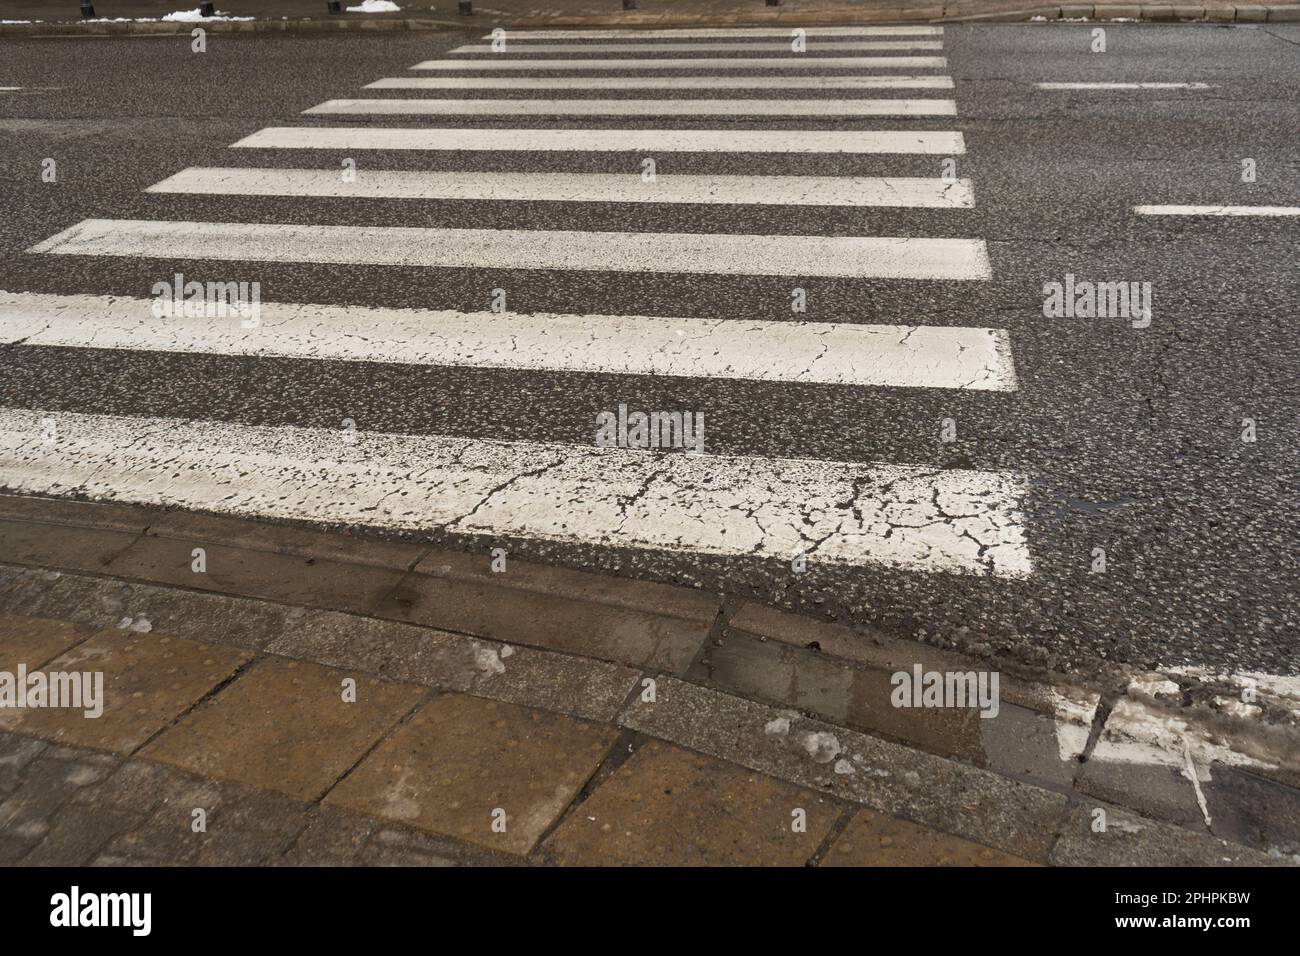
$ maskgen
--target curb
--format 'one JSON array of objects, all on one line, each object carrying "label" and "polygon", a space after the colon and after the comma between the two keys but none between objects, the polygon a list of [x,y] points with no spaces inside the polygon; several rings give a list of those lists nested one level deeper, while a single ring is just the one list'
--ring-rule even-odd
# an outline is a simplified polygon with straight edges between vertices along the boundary
[{"label": "curb", "polygon": [[597,28],[601,27],[652,28],[771,25],[796,26],[902,23],[961,23],[1102,20],[1129,20],[1151,22],[1271,23],[1300,21],[1300,4],[1223,6],[1110,4],[1049,6],[960,16],[944,16],[942,7],[933,6],[891,11],[778,13],[723,16],[695,15],[553,17],[528,17],[502,21],[474,18],[460,20],[416,19],[322,19],[189,22],[109,22],[21,23],[0,25],[0,36],[55,37],[78,36],[164,36],[187,35],[198,26],[209,32],[242,34],[341,32],[469,31],[500,23],[517,28]]},{"label": "curb", "polygon": [[[694,589],[508,560],[505,573],[495,573],[487,554],[439,551],[414,543],[135,506],[0,495],[0,613],[62,619],[101,628],[144,619],[159,633],[214,642],[616,724],[888,813],[987,843],[994,832],[1009,853],[1026,837],[1011,808],[1044,815],[1029,830],[1062,833],[1098,805],[1141,814],[1149,837],[1204,840],[1204,861],[1220,859],[1224,840],[1283,861],[1300,851],[1300,694],[1288,684],[1253,686],[1248,707],[1231,675],[1144,672],[1111,668],[1100,685],[1086,686],[1058,674],[1003,667],[997,718],[981,721],[973,709],[900,710],[888,704],[892,676],[911,671],[988,672],[992,662]],[[866,777],[816,762],[795,743],[825,733],[866,761]],[[950,806],[954,793],[988,795],[988,817],[969,820]],[[762,729],[782,718],[797,731],[794,744],[775,754]],[[648,708],[629,692],[648,678],[658,683],[665,706]],[[1099,850],[1086,839],[1060,851],[1062,861],[1096,861]],[[747,742],[733,731],[741,716],[759,729]],[[481,661],[509,656],[509,676]],[[204,548],[204,574],[190,566],[194,547]],[[1057,851],[1029,840],[1043,863]],[[879,778],[880,765],[901,768],[890,781]]]}]

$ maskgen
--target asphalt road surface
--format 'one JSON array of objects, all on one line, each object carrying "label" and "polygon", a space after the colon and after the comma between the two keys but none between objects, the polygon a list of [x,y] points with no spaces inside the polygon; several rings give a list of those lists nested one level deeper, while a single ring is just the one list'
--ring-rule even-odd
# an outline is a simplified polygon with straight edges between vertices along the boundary
[{"label": "asphalt road surface", "polygon": [[[1300,26],[1105,25],[1105,52],[1094,51],[1096,23],[958,26],[931,33],[810,35],[801,54],[785,38],[732,29],[688,38],[512,37],[495,53],[478,34],[209,37],[201,54],[187,38],[0,40],[0,108],[0,485],[18,491],[162,503],[328,525],[363,525],[472,549],[713,587],[885,630],[1071,668],[1108,660],[1300,674],[1300,443],[1296,375],[1300,365]],[[598,448],[598,415],[620,409],[702,415],[704,450]],[[259,316],[156,316],[155,286],[181,272],[186,282],[258,282]],[[1045,316],[1046,283],[1149,283],[1149,313]],[[1137,212],[1139,206],[1246,206],[1245,215]]]}]

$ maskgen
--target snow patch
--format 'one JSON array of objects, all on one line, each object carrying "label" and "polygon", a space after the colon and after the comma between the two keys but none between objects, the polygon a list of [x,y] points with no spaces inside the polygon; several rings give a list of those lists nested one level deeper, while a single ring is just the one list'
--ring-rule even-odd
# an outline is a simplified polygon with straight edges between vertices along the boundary
[{"label": "snow patch", "polygon": [[355,6],[350,6],[346,8],[346,12],[377,13],[400,12],[400,6],[390,0],[363,0],[362,4]]},{"label": "snow patch", "polygon": [[806,733],[802,741],[805,750],[815,762],[823,764],[828,763],[836,758],[841,753],[842,748],[837,738],[829,732]]},{"label": "snow patch", "polygon": [[788,734],[790,729],[790,719],[783,717],[779,717],[770,721],[765,725],[764,730],[765,734],[770,737],[775,736],[784,736]]},{"label": "snow patch", "polygon": [[161,22],[195,22],[221,20],[226,21],[238,20],[243,21],[253,20],[255,17],[235,17],[216,10],[213,17],[204,17],[201,13],[201,7],[193,10],[176,12],[165,15],[161,18]]}]

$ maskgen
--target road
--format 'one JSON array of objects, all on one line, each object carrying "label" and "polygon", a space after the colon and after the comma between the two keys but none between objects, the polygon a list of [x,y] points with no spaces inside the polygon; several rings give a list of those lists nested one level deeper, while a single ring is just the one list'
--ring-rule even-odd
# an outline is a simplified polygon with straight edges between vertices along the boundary
[{"label": "road", "polygon": [[[1106,51],[1094,52],[1093,24],[948,26],[934,33],[811,35],[798,55],[785,38],[729,29],[686,38],[510,37],[502,54],[476,34],[209,38],[201,54],[184,38],[0,41],[0,126],[6,211],[0,233],[0,484],[12,490],[164,503],[330,525],[363,525],[472,549],[727,590],[885,631],[1071,669],[1108,661],[1300,674],[1300,426],[1297,399],[1300,202],[1300,26],[1106,24]],[[153,287],[180,272],[186,281],[260,283],[261,322],[152,317]],[[597,417],[620,409],[702,415],[704,453],[596,447]],[[1045,283],[1150,282],[1150,317],[1047,317]],[[1275,207],[1272,215],[1142,215],[1135,206]],[[1137,84],[1061,89],[1038,84]]]}]

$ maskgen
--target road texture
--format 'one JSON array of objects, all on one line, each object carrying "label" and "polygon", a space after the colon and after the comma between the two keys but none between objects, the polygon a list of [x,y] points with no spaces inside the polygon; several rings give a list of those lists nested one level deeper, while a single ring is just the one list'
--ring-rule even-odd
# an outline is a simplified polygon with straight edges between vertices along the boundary
[{"label": "road texture", "polygon": [[[1297,345],[1291,317],[1300,294],[1296,216],[1137,215],[1140,205],[1300,206],[1300,26],[1105,24],[1106,52],[1093,52],[1095,23],[944,27],[940,36],[813,36],[797,67],[776,40],[727,31],[706,43],[776,44],[734,56],[773,59],[773,67],[583,68],[582,59],[619,59],[618,39],[534,40],[602,46],[586,52],[451,53],[480,33],[276,38],[210,36],[203,54],[187,38],[0,40],[1,167],[0,290],[27,295],[0,300],[0,485],[15,490],[170,504],[328,525],[365,525],[450,546],[723,590],[895,634],[1074,669],[1102,660],[1294,675],[1300,672]],[[259,282],[268,336],[239,336],[233,317],[198,325],[148,318],[151,289],[179,272],[197,282]],[[620,408],[703,415],[705,455],[596,448],[597,415]],[[1045,284],[1088,281],[1150,283],[1151,319],[1044,316]],[[771,87],[647,88],[592,79],[779,78]],[[376,129],[503,131],[486,143],[438,133],[418,148],[384,148]],[[921,86],[800,87],[789,78],[930,77]],[[294,127],[362,129],[336,146],[286,149]],[[413,78],[564,80],[556,85],[366,85]],[[626,199],[651,157],[674,202]],[[585,130],[582,149],[545,149],[546,137],[511,130]],[[1195,83],[1175,88],[1047,89],[1037,83]],[[608,179],[418,176],[437,173],[615,174]],[[909,146],[858,137],[851,152],[825,135],[896,131]],[[632,59],[729,58],[731,52],[637,52]],[[785,142],[742,148],[740,130],[786,134]],[[638,101],[568,115],[565,100]],[[50,296],[133,297],[115,324],[107,301]],[[554,69],[497,67],[510,59],[564,61]],[[407,99],[413,113],[346,101]],[[355,307],[333,317],[292,303]],[[714,147],[672,133],[712,130]],[[830,68],[811,59],[873,58]]]}]

